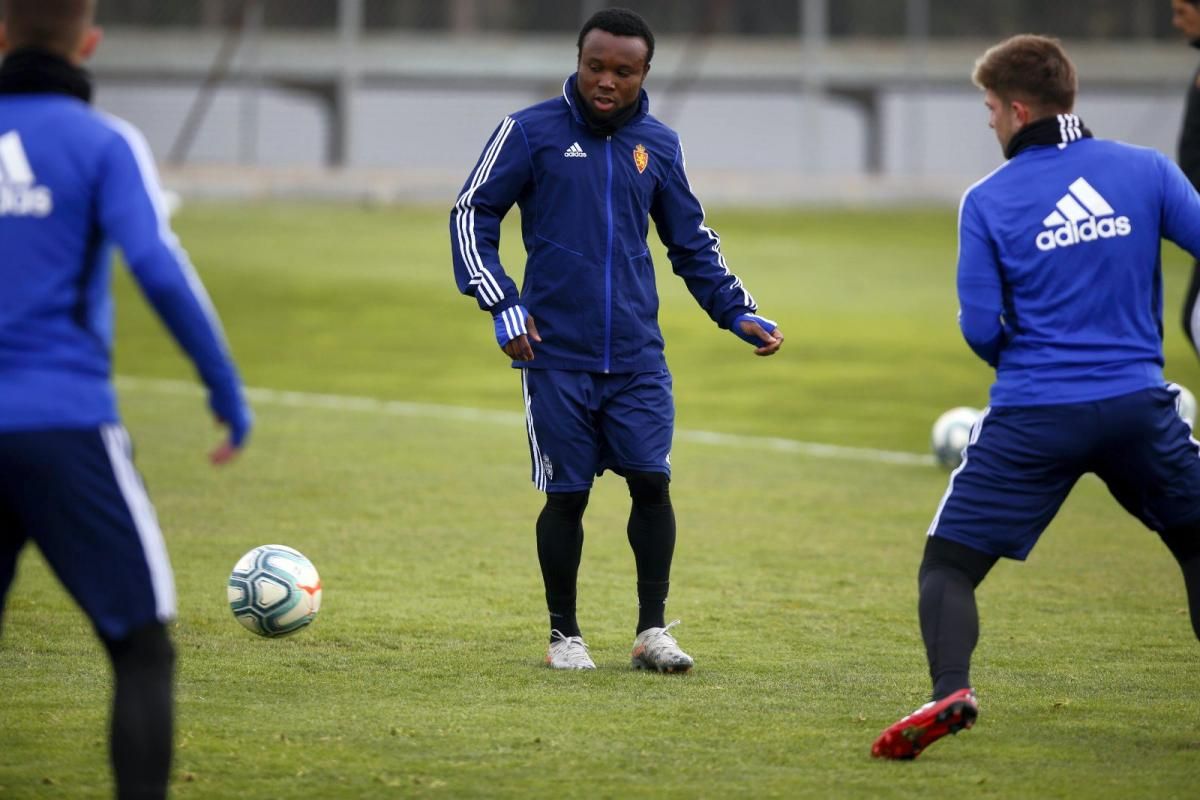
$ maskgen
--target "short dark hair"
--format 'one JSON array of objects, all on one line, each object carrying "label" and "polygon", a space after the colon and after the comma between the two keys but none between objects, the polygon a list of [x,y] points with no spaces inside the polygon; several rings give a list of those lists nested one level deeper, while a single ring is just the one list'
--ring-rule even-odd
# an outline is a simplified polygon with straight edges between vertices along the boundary
[{"label": "short dark hair", "polygon": [[9,41],[13,48],[35,47],[66,55],[78,44],[83,33],[92,23],[96,0],[1,0],[0,9]]},{"label": "short dark hair", "polygon": [[973,82],[982,89],[992,91],[1004,100],[1019,100],[1028,103],[1043,114],[1068,112],[1073,109],[1077,87],[1077,76],[1075,68],[1058,39],[1030,34],[1021,34],[1010,38],[988,49],[976,62],[972,77]]},{"label": "short dark hair", "polygon": [[579,34],[577,45],[578,54],[576,58],[581,58],[584,39],[591,30],[598,29],[619,36],[639,37],[643,39],[647,46],[646,64],[649,65],[654,53],[655,39],[650,27],[642,17],[632,10],[617,7],[601,10],[592,15],[583,26]]}]

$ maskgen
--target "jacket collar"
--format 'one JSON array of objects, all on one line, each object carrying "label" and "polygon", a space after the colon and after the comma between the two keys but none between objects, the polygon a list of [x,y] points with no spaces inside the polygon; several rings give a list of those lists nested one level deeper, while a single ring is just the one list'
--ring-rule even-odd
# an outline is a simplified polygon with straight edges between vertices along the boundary
[{"label": "jacket collar", "polygon": [[599,126],[591,120],[577,102],[579,96],[576,86],[577,73],[573,73],[564,81],[562,95],[573,117],[577,123],[588,128],[598,135],[611,135],[620,129],[636,123],[649,114],[649,99],[645,90],[641,89],[636,111],[627,119],[620,120],[615,128],[610,129]]},{"label": "jacket collar", "polygon": [[1093,134],[1076,115],[1067,113],[1044,118],[1025,125],[1013,136],[1005,150],[1006,159],[1011,159],[1028,148],[1035,146],[1057,144],[1061,150],[1071,143],[1082,138],[1092,138]]},{"label": "jacket collar", "polygon": [[92,85],[89,72],[72,64],[64,58],[44,50],[33,48],[23,48],[15,51],[6,56],[0,66],[0,94],[64,94],[90,103],[92,95]]}]

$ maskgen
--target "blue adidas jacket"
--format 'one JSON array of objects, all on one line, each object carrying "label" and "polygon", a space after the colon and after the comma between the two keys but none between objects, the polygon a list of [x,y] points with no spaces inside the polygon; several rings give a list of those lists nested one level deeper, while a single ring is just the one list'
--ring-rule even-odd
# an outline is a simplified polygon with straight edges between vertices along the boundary
[{"label": "blue adidas jacket", "polygon": [[960,206],[958,280],[961,331],[974,351],[997,369],[990,402],[997,407],[1086,402],[1163,385],[1161,239],[1169,239],[1200,259],[1200,199],[1180,169],[1158,152],[1113,141],[1085,138],[1056,145],[1034,146],[1024,150],[965,192]]},{"label": "blue adidas jacket", "polygon": [[[663,339],[657,322],[658,298],[647,240],[649,220],[653,219],[675,271],[711,318],[727,330],[737,315],[757,310],[753,299],[725,264],[717,234],[705,225],[703,209],[691,190],[684,169],[684,156],[677,134],[648,113],[648,100],[643,90],[640,111],[611,137],[593,135],[575,105],[573,75],[564,84],[562,95],[506,117],[492,136],[451,213],[450,228],[455,275],[459,289],[494,316],[520,302],[533,317],[543,341],[534,345],[536,358],[513,366],[622,373],[664,368]],[[527,258],[521,292],[499,263],[500,222],[515,202],[519,206]]]},{"label": "blue adidas jacket", "polygon": [[215,312],[187,257],[168,226],[166,210],[149,148],[140,133],[126,123],[97,111],[77,97],[50,91],[0,94],[0,431],[92,427],[118,421],[117,403],[110,381],[112,339],[111,248],[119,246],[140,289],[195,365],[210,394],[210,407],[228,423],[234,443],[240,443],[250,423],[250,415]]}]

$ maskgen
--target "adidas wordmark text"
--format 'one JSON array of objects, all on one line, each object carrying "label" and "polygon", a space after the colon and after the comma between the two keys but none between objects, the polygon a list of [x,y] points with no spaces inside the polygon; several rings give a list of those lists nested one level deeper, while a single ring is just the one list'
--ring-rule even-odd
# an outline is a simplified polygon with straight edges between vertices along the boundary
[{"label": "adidas wordmark text", "polygon": [[1129,236],[1133,230],[1128,216],[1116,216],[1115,209],[1081,176],[1069,186],[1069,191],[1056,204],[1056,209],[1042,221],[1046,229],[1036,235],[1036,244],[1039,250],[1043,251],[1122,236]]},{"label": "adidas wordmark text", "polygon": [[582,148],[578,142],[574,142],[563,154],[566,158],[587,158],[587,153]]}]

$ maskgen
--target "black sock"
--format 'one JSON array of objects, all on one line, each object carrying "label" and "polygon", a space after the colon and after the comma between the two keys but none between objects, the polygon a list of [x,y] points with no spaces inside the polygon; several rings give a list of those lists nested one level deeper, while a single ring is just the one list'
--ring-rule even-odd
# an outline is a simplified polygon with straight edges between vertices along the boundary
[{"label": "black sock", "polygon": [[978,640],[979,628],[975,591],[997,558],[952,541],[936,537],[929,537],[919,574],[919,616],[933,683],[933,699],[938,700],[961,689],[970,687],[969,672],[970,658]]},{"label": "black sock", "polygon": [[114,687],[110,739],[110,755],[114,770],[118,799],[135,798],[139,799],[165,798],[173,749],[173,678],[175,654],[164,625],[154,624],[140,629],[121,641],[104,641],[114,669]]},{"label": "black sock", "polygon": [[545,505],[538,518],[536,526],[537,550],[543,578],[551,628],[568,637],[581,635],[576,616],[576,582],[581,557],[584,532],[581,520],[589,498],[589,491],[576,492],[547,493]]},{"label": "black sock", "polygon": [[665,623],[665,604],[668,596],[670,571],[676,536],[676,524],[669,494],[669,477],[663,473],[649,472],[631,472],[626,475],[632,503],[627,530],[629,542],[634,553],[637,570],[637,587],[639,606],[638,633],[652,627],[663,627]]}]

